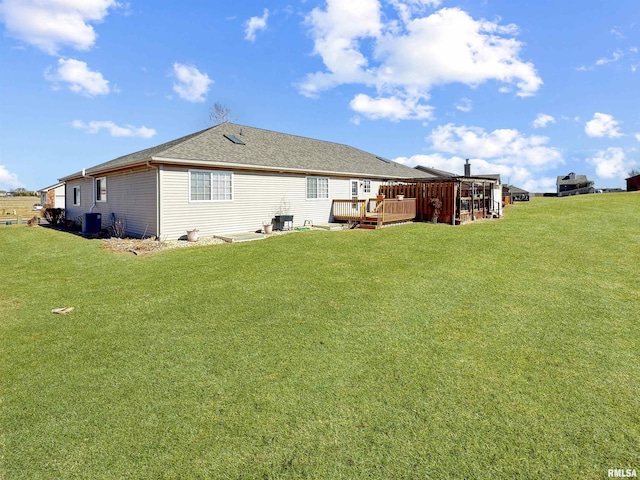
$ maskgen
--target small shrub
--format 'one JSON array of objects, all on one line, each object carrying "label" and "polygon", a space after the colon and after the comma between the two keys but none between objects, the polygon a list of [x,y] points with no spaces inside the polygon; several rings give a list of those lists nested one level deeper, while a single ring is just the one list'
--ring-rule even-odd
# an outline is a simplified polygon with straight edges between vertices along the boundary
[{"label": "small shrub", "polygon": [[65,210],[62,208],[52,208],[48,207],[43,210],[43,215],[46,220],[52,225],[57,225],[61,223],[64,218],[65,214]]},{"label": "small shrub", "polygon": [[430,200],[430,203],[433,209],[432,212],[432,221],[433,223],[437,223],[438,218],[441,212],[441,211],[443,204],[440,198],[435,197]]}]

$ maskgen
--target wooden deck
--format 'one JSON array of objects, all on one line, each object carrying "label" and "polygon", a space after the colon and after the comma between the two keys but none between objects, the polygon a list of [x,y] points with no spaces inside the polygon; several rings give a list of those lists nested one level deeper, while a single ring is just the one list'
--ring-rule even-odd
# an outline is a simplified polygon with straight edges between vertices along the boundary
[{"label": "wooden deck", "polygon": [[376,228],[389,224],[413,220],[416,216],[416,198],[408,198],[400,200],[396,198],[380,200],[376,198],[366,200],[333,200],[332,211],[333,218],[337,221],[354,222],[358,224],[360,228]]}]

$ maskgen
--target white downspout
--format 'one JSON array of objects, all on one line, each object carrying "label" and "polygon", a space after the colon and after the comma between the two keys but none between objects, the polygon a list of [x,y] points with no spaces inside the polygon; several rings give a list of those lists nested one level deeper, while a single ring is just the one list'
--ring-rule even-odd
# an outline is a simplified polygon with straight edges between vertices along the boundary
[{"label": "white downspout", "polygon": [[82,173],[82,177],[85,178],[91,178],[92,180],[93,194],[93,203],[90,209],[89,213],[93,213],[93,211],[96,206],[96,186],[95,177],[90,175],[86,175],[86,171],[83,167]]},{"label": "white downspout", "polygon": [[156,229],[156,236],[157,240],[161,240],[161,209],[160,186],[160,170],[159,166],[151,165],[150,161],[146,162],[147,167],[156,169],[156,220],[157,224]]}]

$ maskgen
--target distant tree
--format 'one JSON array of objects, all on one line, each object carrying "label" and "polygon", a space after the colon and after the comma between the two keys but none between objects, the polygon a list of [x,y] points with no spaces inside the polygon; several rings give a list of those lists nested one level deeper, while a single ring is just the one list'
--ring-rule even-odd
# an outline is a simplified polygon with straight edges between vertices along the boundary
[{"label": "distant tree", "polygon": [[633,177],[637,175],[640,175],[640,169],[638,169],[632,168],[628,173],[629,177]]},{"label": "distant tree", "polygon": [[229,121],[231,113],[231,109],[225,105],[218,102],[216,102],[212,108],[209,113],[210,118],[214,123],[218,124],[223,123]]},{"label": "distant tree", "polygon": [[10,192],[10,195],[17,196],[37,196],[36,192],[30,191],[25,188],[21,187],[19,187]]}]

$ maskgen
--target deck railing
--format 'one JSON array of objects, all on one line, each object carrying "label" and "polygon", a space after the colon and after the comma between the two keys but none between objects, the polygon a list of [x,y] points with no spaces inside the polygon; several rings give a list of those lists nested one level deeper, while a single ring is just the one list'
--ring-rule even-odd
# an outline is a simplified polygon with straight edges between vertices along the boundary
[{"label": "deck railing", "polygon": [[400,200],[396,198],[379,200],[375,198],[365,200],[333,200],[332,210],[333,218],[338,221],[376,222],[378,226],[387,223],[412,220],[416,218],[416,198],[409,198]]},{"label": "deck railing", "polygon": [[332,214],[334,219],[346,221],[351,220],[360,220],[366,212],[366,207],[368,200],[350,200],[334,199],[332,206]]}]

